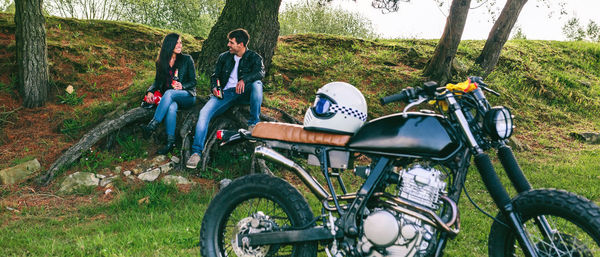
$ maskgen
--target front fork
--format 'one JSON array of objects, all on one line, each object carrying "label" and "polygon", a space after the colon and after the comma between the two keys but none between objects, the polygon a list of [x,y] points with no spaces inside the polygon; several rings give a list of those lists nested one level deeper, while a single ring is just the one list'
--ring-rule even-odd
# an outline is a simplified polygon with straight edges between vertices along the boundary
[{"label": "front fork", "polygon": [[484,153],[480,153],[475,156],[474,160],[477,168],[487,189],[492,197],[495,203],[504,215],[509,224],[513,229],[517,237],[517,239],[522,248],[525,255],[529,257],[537,256],[535,248],[523,226],[519,215],[515,212],[508,193],[501,183],[499,178],[496,173],[491,161],[488,155]]},{"label": "front fork", "polygon": [[[459,105],[451,92],[446,92],[446,98],[449,106],[459,124],[462,131],[475,154],[474,161],[479,172],[486,187],[498,208],[499,208],[515,233],[518,241],[525,255],[529,257],[533,257],[537,256],[535,248],[523,226],[520,217],[515,211],[511,202],[510,196],[500,181],[497,175],[490,159],[488,155],[484,153],[474,136],[460,105]],[[525,182],[528,186],[528,182],[525,179]]]},{"label": "front fork", "polygon": [[[515,158],[511,148],[505,145],[498,148],[498,157],[511,182],[518,193],[526,192],[532,189],[532,188],[522,171]],[[545,216],[537,216],[535,219],[535,223],[543,234],[547,239],[552,240],[554,231],[549,224]]]}]

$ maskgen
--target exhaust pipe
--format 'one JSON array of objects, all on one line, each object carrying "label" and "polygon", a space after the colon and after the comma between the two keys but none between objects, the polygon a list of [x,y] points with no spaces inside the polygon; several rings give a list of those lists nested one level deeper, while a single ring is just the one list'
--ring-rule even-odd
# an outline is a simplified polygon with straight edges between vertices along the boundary
[{"label": "exhaust pipe", "polygon": [[270,148],[262,146],[257,146],[254,153],[256,157],[282,165],[286,167],[292,171],[308,186],[312,193],[316,195],[319,200],[324,200],[329,198],[329,194],[308,172],[291,160],[282,155],[274,150]]}]

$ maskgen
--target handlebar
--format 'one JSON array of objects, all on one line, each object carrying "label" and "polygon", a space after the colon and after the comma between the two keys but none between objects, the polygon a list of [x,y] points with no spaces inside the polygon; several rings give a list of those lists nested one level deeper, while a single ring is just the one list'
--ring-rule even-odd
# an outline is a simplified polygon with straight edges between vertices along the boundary
[{"label": "handlebar", "polygon": [[[430,97],[434,96],[438,89],[444,89],[445,87],[438,88],[437,82],[432,81],[423,83],[423,87],[415,87],[417,88],[408,87],[400,91],[399,93],[384,97],[380,98],[380,103],[383,105],[394,102],[401,102],[408,103],[413,101],[421,96]],[[476,83],[480,88],[497,96],[499,96],[499,93],[489,88],[489,86],[484,82],[482,77],[474,76],[469,77],[470,81]]]},{"label": "handlebar", "polygon": [[483,82],[483,78],[481,77],[476,76],[472,76],[468,78],[473,82],[474,82],[482,89],[497,96],[501,96],[499,95],[501,94],[491,89],[487,84]]},{"label": "handlebar", "polygon": [[399,93],[384,97],[380,99],[380,103],[383,105],[393,102],[402,102],[407,103],[414,99],[418,98],[420,96],[433,96],[437,89],[437,83],[433,81],[423,83],[423,87],[415,87],[417,88],[408,87],[404,89]]},{"label": "handlebar", "polygon": [[380,99],[380,103],[383,105],[394,102],[399,102],[397,101],[403,102],[407,102],[415,96],[417,90],[420,90],[420,88],[415,89],[411,87],[409,87],[404,89],[399,93],[384,97]]},{"label": "handlebar", "polygon": [[471,76],[468,78],[472,81],[470,82],[474,82],[481,86],[488,87],[488,85],[484,83],[483,78],[481,77],[475,76]]}]

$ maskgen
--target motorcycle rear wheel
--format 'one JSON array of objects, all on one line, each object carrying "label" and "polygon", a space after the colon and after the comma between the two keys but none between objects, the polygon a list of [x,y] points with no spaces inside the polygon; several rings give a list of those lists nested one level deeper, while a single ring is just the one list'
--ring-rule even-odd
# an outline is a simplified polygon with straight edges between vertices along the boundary
[{"label": "motorcycle rear wheel", "polygon": [[305,198],[293,187],[282,179],[262,174],[245,176],[235,180],[218,193],[209,205],[203,219],[200,236],[201,254],[206,257],[245,256],[296,256],[301,257],[316,256],[317,242],[310,242],[291,245],[270,245],[255,247],[239,247],[235,240],[237,234],[246,233],[257,233],[257,229],[251,226],[252,220],[258,217],[262,225],[258,229],[264,229],[273,231],[302,226],[312,221],[313,214]]},{"label": "motorcycle rear wheel", "polygon": [[[550,256],[554,257],[571,256],[600,256],[600,208],[588,200],[575,194],[560,190],[543,189],[529,191],[518,195],[513,201],[513,206],[515,210],[521,217],[524,227],[537,251],[538,256]],[[518,256],[524,256],[511,229],[498,222],[493,222],[488,240],[488,246],[489,256],[495,257]],[[552,239],[544,238],[538,227],[534,222],[535,218],[542,215],[545,217],[554,231]],[[502,214],[498,214],[497,219],[507,224]]]}]

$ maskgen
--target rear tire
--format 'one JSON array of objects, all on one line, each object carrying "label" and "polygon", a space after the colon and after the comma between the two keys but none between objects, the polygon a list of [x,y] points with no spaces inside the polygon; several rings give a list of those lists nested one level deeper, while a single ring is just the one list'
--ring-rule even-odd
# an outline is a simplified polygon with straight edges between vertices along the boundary
[{"label": "rear tire", "polygon": [[276,231],[291,227],[300,227],[312,221],[313,214],[306,200],[294,187],[282,179],[262,174],[243,176],[235,180],[220,191],[210,203],[203,218],[200,236],[201,254],[206,257],[241,256],[299,256],[303,257],[316,256],[317,242],[310,242],[291,245],[277,245],[261,246],[256,249],[243,249],[232,242],[233,238],[244,230],[246,224],[253,215],[260,213],[268,216],[267,222],[273,223]]},{"label": "rear tire", "polygon": [[[543,189],[530,191],[519,194],[513,201],[514,210],[521,216],[525,228],[537,251],[539,256],[600,256],[600,208],[591,201],[572,193],[560,190]],[[489,256],[495,257],[518,256],[524,256],[511,229],[496,221],[492,225],[488,241]],[[557,232],[552,240],[544,239],[535,223],[533,218],[544,215],[553,229]],[[497,219],[508,225],[502,214],[498,214]]]}]

